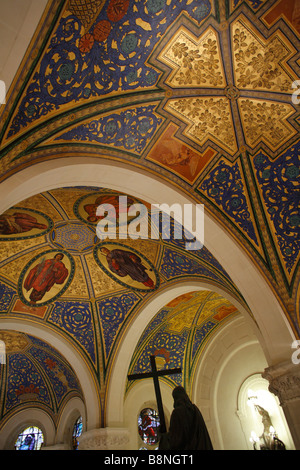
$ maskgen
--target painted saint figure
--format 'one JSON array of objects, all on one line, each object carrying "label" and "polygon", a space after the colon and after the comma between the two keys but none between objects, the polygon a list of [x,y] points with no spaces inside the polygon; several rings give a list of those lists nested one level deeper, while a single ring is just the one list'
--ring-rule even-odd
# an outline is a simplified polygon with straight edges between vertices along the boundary
[{"label": "painted saint figure", "polygon": [[117,220],[122,212],[127,213],[129,208],[134,202],[133,198],[128,198],[127,205],[119,205],[119,196],[109,195],[104,195],[97,198],[93,204],[88,204],[84,206],[84,210],[88,215],[87,220],[90,222],[95,223],[105,217],[103,216],[97,216],[96,214],[98,206],[107,204],[112,205],[115,209],[115,210]]},{"label": "painted saint figure", "polygon": [[46,225],[38,223],[36,218],[28,214],[19,212],[15,212],[14,214],[4,214],[0,216],[0,234],[7,235],[28,232],[35,228],[43,230],[47,229]]},{"label": "painted saint figure", "polygon": [[51,259],[43,259],[40,263],[30,270],[28,275],[25,280],[24,287],[27,291],[32,290],[30,294],[30,303],[34,305],[43,298],[46,293],[56,284],[63,284],[67,277],[69,273],[67,269],[62,261],[64,255],[62,253],[58,253]]},{"label": "painted saint figure", "polygon": [[101,253],[105,255],[108,263],[108,266],[111,271],[119,276],[124,277],[128,275],[130,276],[132,280],[137,281],[142,283],[146,286],[150,288],[154,288],[154,282],[149,276],[146,271],[147,269],[142,263],[141,258],[134,253],[124,250],[120,249],[116,249],[110,250],[105,247],[101,247]]}]

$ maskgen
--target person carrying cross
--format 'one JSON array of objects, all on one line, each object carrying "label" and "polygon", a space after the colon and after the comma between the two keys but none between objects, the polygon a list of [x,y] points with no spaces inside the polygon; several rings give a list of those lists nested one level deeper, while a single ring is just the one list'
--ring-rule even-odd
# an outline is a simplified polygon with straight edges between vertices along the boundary
[{"label": "person carrying cross", "polygon": [[174,409],[171,415],[169,431],[161,435],[159,450],[213,450],[213,448],[207,428],[201,413],[197,406],[191,402],[184,388],[180,386],[176,386],[172,393],[174,401]]}]

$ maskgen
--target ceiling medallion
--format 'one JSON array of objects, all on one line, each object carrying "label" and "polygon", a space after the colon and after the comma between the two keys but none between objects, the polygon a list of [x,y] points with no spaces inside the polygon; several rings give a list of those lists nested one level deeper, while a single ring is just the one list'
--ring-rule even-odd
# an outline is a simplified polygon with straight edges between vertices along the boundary
[{"label": "ceiling medallion", "polygon": [[235,100],[239,98],[240,94],[240,91],[233,85],[228,85],[225,89],[225,94],[227,98],[231,100]]},{"label": "ceiling medallion", "polygon": [[87,253],[92,250],[97,239],[93,227],[89,227],[88,225],[81,222],[77,222],[67,221],[69,222],[64,222],[55,226],[50,235],[50,240],[51,244],[60,249],[66,250],[74,254]]}]

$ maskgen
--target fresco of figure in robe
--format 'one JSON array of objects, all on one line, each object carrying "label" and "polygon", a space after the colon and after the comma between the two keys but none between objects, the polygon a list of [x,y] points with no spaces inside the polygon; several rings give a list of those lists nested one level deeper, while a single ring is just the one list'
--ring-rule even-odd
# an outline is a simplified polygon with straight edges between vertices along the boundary
[{"label": "fresco of figure in robe", "polygon": [[70,272],[72,271],[70,258],[63,253],[54,251],[41,254],[32,261],[30,265],[26,267],[22,274],[19,283],[21,280],[21,300],[30,305],[37,306],[47,303],[62,294],[65,289],[70,282]]},{"label": "fresco of figure in robe", "polygon": [[114,244],[104,243],[97,247],[96,252],[96,259],[101,267],[103,267],[106,272],[110,273],[113,278],[119,282],[129,287],[134,287],[139,290],[147,291],[156,289],[159,283],[156,271],[153,265],[142,255],[134,250],[120,244]]}]

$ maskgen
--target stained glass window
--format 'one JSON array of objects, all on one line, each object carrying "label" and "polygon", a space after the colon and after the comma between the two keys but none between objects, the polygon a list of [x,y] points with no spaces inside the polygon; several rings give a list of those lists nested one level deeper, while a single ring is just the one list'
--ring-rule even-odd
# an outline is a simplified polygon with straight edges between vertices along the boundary
[{"label": "stained glass window", "polygon": [[160,423],[158,413],[154,409],[148,408],[144,408],[141,412],[138,419],[138,428],[139,434],[144,443],[150,445],[155,445],[158,441],[158,431]]},{"label": "stained glass window", "polygon": [[15,449],[18,450],[39,450],[42,446],[44,441],[44,437],[42,431],[38,428],[34,426],[32,426],[27,428],[21,433],[20,433],[16,441],[15,445]]},{"label": "stained glass window", "polygon": [[78,438],[81,435],[82,431],[82,417],[79,417],[76,421],[73,430],[73,450],[77,450],[79,445]]}]

